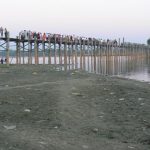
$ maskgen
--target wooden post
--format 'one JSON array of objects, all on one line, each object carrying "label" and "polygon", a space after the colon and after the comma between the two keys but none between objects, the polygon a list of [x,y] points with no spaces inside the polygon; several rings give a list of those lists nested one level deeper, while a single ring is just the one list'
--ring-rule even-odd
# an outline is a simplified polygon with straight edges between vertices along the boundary
[{"label": "wooden post", "polygon": [[56,58],[57,60],[56,56],[57,57],[56,44],[56,35],[54,35],[54,62],[55,66],[57,63]]},{"label": "wooden post", "polygon": [[10,50],[9,47],[10,49],[9,44],[9,32],[7,32],[6,45],[6,63],[8,67],[10,63],[9,60],[9,54]]},{"label": "wooden post", "polygon": [[75,69],[79,68],[78,67],[78,63],[77,58],[78,57],[77,52],[78,48],[77,41],[77,37],[75,40]]},{"label": "wooden post", "polygon": [[85,40],[83,40],[83,68],[85,71]]},{"label": "wooden post", "polygon": [[61,49],[62,43],[62,37],[60,37],[59,50],[59,64],[62,65],[62,47]]},{"label": "wooden post", "polygon": [[126,63],[126,70],[128,73],[127,69],[128,71],[128,57],[129,45],[127,43],[126,50],[126,61],[125,59]]},{"label": "wooden post", "polygon": [[32,51],[32,40],[30,44],[31,44],[31,45],[30,58],[31,63],[29,64],[32,64],[32,58],[33,60]]},{"label": "wooden post", "polygon": [[100,41],[98,41],[97,50],[97,55],[98,59],[97,62],[98,73],[100,73]]},{"label": "wooden post", "polygon": [[90,55],[89,48],[89,40],[88,38],[87,45],[88,57],[88,63],[87,61],[88,65],[88,72],[89,70],[89,53]]},{"label": "wooden post", "polygon": [[96,41],[94,39],[94,71],[96,74]]},{"label": "wooden post", "polygon": [[43,58],[43,63],[45,66],[45,43],[43,39],[42,42],[42,46]]},{"label": "wooden post", "polygon": [[18,64],[18,41],[16,41],[16,64]]},{"label": "wooden post", "polygon": [[142,49],[142,59],[144,57],[144,53],[146,48]]},{"label": "wooden post", "polygon": [[91,41],[91,73],[93,70],[93,38]]},{"label": "wooden post", "polygon": [[102,42],[100,40],[100,72],[102,75]]},{"label": "wooden post", "polygon": [[51,38],[49,34],[48,39],[48,63],[50,66],[51,62]]},{"label": "wooden post", "polygon": [[18,35],[16,38],[16,64],[20,63],[19,62],[19,46]]},{"label": "wooden post", "polygon": [[39,64],[39,44],[37,39],[37,64]]},{"label": "wooden post", "polygon": [[39,64],[38,63],[38,57],[37,59],[38,55],[38,51],[37,40],[35,37],[34,42],[34,51],[35,61],[35,65]]},{"label": "wooden post", "polygon": [[117,54],[118,58],[118,62],[119,66],[118,64],[118,71],[120,75],[120,70],[121,66],[120,68],[121,56],[121,46],[120,39],[119,37],[118,46],[118,50]]},{"label": "wooden post", "polygon": [[31,39],[28,39],[28,64],[32,64],[32,44]]},{"label": "wooden post", "polygon": [[82,69],[82,39],[80,39],[80,69]]},{"label": "wooden post", "polygon": [[59,66],[61,63],[61,44],[59,42],[58,46],[59,44],[58,54],[59,52],[58,56],[59,54]]},{"label": "wooden post", "polygon": [[24,60],[25,50],[24,52],[25,48],[24,41],[22,42],[23,46],[23,64],[25,64],[25,58]]},{"label": "wooden post", "polygon": [[74,45],[72,40],[71,42],[71,59],[72,69],[74,69]]},{"label": "wooden post", "polygon": [[[124,38],[123,36],[122,45],[122,59],[123,61],[123,57],[125,56],[125,43]],[[121,62],[123,62],[122,60]]]},{"label": "wooden post", "polygon": [[19,55],[19,64],[21,64],[21,45],[20,47],[21,43],[19,39],[18,47],[19,45],[18,49],[19,47],[18,51]]},{"label": "wooden post", "polygon": [[67,69],[67,46],[66,37],[65,37],[64,50],[64,67],[66,71]]},{"label": "wooden post", "polygon": [[70,63],[71,51],[71,47],[69,42],[68,47],[68,51],[69,59],[68,57],[69,61],[69,69],[70,71],[71,61]]},{"label": "wooden post", "polygon": [[30,60],[30,56],[29,43],[29,38],[28,40],[28,52],[27,50],[28,56],[28,65]]},{"label": "wooden post", "polygon": [[105,74],[108,74],[108,61],[109,49],[109,42],[107,40],[106,47],[106,70]]}]

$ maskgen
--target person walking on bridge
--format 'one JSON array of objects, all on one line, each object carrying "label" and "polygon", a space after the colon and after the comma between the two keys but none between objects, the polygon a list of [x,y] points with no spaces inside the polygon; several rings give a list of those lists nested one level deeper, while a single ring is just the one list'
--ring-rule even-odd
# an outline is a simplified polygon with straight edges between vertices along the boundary
[{"label": "person walking on bridge", "polygon": [[44,33],[42,39],[44,41],[46,41],[46,33]]},{"label": "person walking on bridge", "polygon": [[1,26],[0,30],[0,34],[2,38],[3,36],[3,28]]},{"label": "person walking on bridge", "polygon": [[8,36],[8,32],[6,28],[5,29],[5,33],[4,31],[5,37],[6,39]]}]

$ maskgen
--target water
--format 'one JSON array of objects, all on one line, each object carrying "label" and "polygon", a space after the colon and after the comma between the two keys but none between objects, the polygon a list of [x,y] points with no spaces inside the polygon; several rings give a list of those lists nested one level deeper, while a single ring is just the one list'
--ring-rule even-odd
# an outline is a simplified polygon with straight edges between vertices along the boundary
[{"label": "water", "polygon": [[137,80],[142,81],[150,82],[150,64],[145,64],[145,65],[138,68],[136,69],[138,70],[134,70],[128,73],[122,75],[122,77],[129,78],[129,79],[133,79]]},{"label": "water", "polygon": [[[100,57],[96,57],[95,64],[94,63],[94,57],[88,56],[86,56],[85,59],[80,60],[82,59],[79,57],[77,57],[77,62],[76,67],[77,69],[81,69],[87,71],[91,73],[95,73],[104,75],[117,76],[132,79],[141,81],[150,82],[150,61],[148,58],[142,57],[144,58],[137,57],[133,58],[135,57],[117,56],[112,56],[108,58],[106,56]],[[67,66],[67,69],[75,69],[75,58],[73,57],[69,59],[69,56],[67,59],[67,64],[71,64]],[[10,58],[10,62],[11,64],[15,64],[16,62],[16,58],[12,58],[14,57]],[[43,64],[43,57],[39,57],[39,64]],[[28,57],[25,57],[24,60],[25,64],[28,64]],[[59,64],[59,57],[56,57],[56,64]],[[48,57],[46,57],[45,60],[45,64],[48,64]],[[51,60],[51,64],[54,64],[54,57],[52,57]],[[62,64],[64,64],[64,57],[62,57]],[[34,65],[34,58],[32,58],[32,62]],[[23,58],[21,58],[21,63],[23,63]],[[61,69],[64,70],[63,66]],[[95,68],[94,70],[94,66],[96,66]]]}]

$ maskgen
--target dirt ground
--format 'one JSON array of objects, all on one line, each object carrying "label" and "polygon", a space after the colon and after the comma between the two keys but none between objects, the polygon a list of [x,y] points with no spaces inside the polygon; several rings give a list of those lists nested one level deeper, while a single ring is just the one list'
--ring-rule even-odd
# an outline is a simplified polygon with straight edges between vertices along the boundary
[{"label": "dirt ground", "polygon": [[5,66],[0,66],[0,150],[87,150],[85,149],[94,150],[150,150],[150,84],[121,78],[96,75],[77,70],[69,71],[65,72],[58,69],[61,67],[54,68],[53,66],[44,65],[34,66],[23,65],[19,66],[11,66],[8,68]]}]

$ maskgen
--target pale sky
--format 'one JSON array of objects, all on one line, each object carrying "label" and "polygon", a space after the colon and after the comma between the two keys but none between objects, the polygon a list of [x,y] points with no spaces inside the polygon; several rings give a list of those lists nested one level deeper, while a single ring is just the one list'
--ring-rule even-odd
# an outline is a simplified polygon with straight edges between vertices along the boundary
[{"label": "pale sky", "polygon": [[28,30],[44,32],[66,34],[73,34],[81,36],[90,37],[102,38],[104,39],[108,38],[112,39],[116,39],[124,37],[126,41],[145,43],[150,36],[150,0],[0,0],[0,26],[7,27],[11,35],[17,35],[18,32],[25,29]]}]

